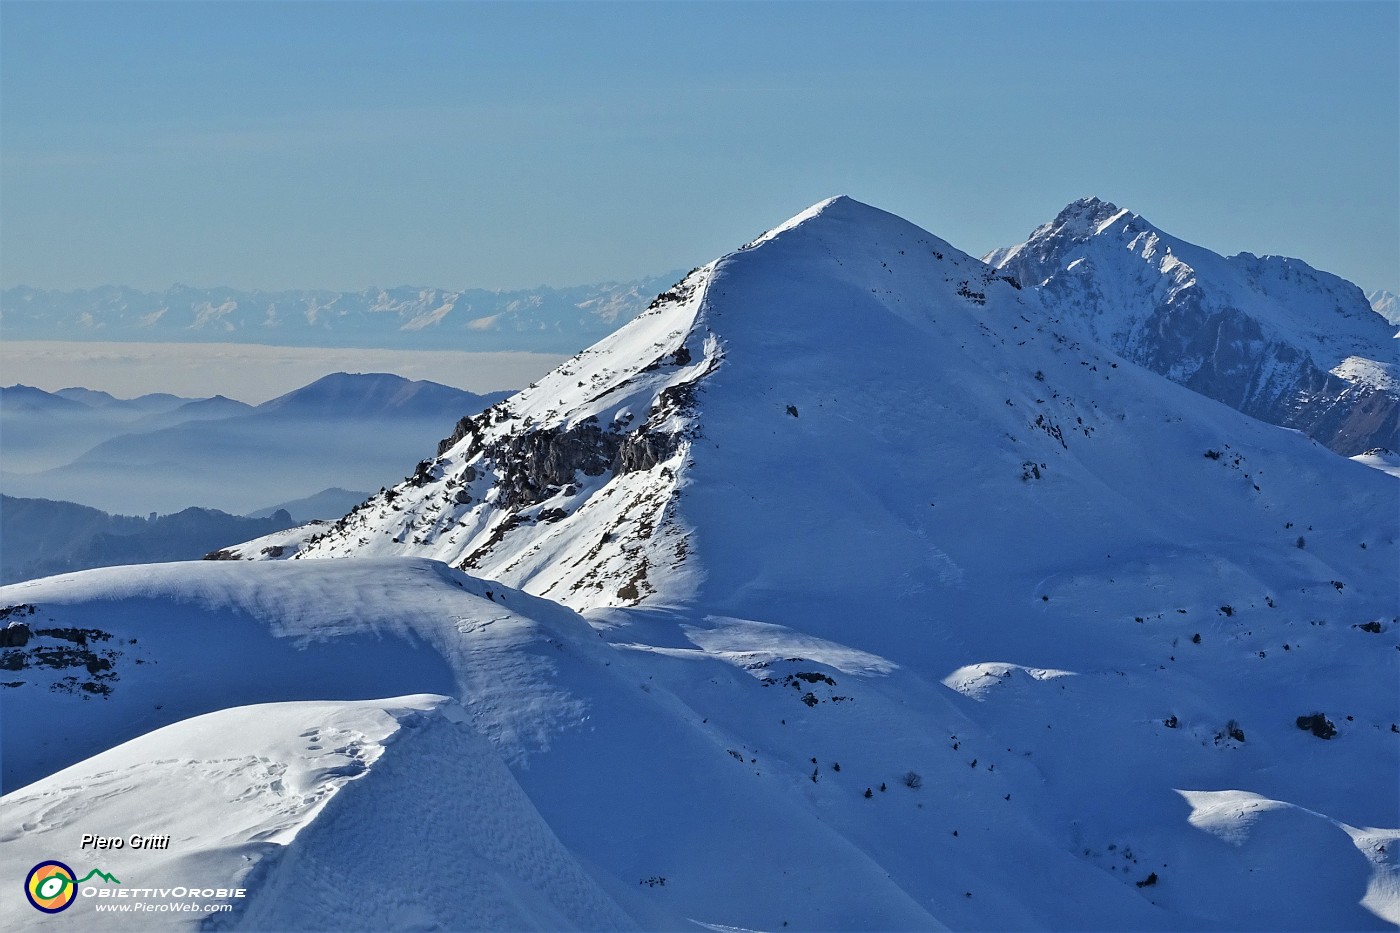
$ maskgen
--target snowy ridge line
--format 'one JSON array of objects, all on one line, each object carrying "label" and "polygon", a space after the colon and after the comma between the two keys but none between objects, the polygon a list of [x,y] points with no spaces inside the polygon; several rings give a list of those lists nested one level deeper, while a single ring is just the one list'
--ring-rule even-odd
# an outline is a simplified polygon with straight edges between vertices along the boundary
[{"label": "snowy ridge line", "polygon": [[[346,538],[364,528],[354,542],[382,553],[423,553],[403,545],[435,541],[431,556],[475,572],[513,572],[518,580],[547,565],[550,577],[540,592],[603,587],[603,580],[617,580],[609,596],[633,603],[650,590],[645,568],[666,558],[659,554],[636,557],[658,523],[673,561],[684,546],[685,531],[666,522],[663,503],[669,501],[677,466],[685,459],[695,429],[688,413],[703,382],[720,364],[724,354],[718,341],[694,329],[694,320],[703,305],[707,284],[717,263],[694,270],[654,302],[649,310],[592,349],[581,352],[531,387],[475,416],[462,419],[432,460],[424,460],[404,486],[382,492],[329,528],[320,529],[293,555],[297,558],[348,554]],[[566,562],[518,556],[500,557],[502,544],[518,527],[549,526],[534,548],[537,555],[561,555],[566,549],[586,556]],[[604,527],[629,522],[635,531],[615,541]],[[600,364],[621,354],[631,362],[617,367]],[[446,504],[421,513],[416,504],[436,500]],[[390,519],[398,511],[404,518],[385,523],[368,519]]]},{"label": "snowy ridge line", "polygon": [[[695,922],[737,929],[1378,929],[1400,919],[1395,850],[1400,833],[1400,700],[1386,686],[1400,678],[1394,570],[1400,557],[1394,479],[1168,379],[1100,342],[1093,325],[1049,295],[886,212],[840,197],[751,247],[694,270],[632,323],[457,431],[418,468],[310,542],[289,539],[279,557],[87,572],[0,589],[0,607],[28,630],[4,628],[17,687],[6,684],[5,768],[51,776],[55,752],[9,724],[77,723],[57,736],[73,759],[208,710],[195,704],[427,694],[455,697],[473,729],[423,722],[335,799],[335,820],[317,820],[257,881],[276,927],[313,926],[288,895],[299,879],[344,876],[353,838],[387,837],[392,889],[373,892],[370,922],[384,928],[604,929],[609,903],[639,929],[683,929]],[[422,852],[469,851],[514,893],[515,914],[469,870],[452,897],[406,897],[399,868]],[[1129,238],[1172,272],[1145,265],[1113,293],[1188,300],[1210,271],[1161,237],[1139,228]],[[235,782],[220,819],[247,821],[265,797]],[[289,730],[307,742],[256,767],[350,746]],[[1241,795],[1198,820],[1183,792]],[[158,808],[135,786],[112,795],[131,810]],[[473,807],[518,801],[504,828]],[[430,813],[403,809],[428,774]],[[1089,282],[1096,256],[1062,278]],[[506,853],[477,843],[480,826]]]}]

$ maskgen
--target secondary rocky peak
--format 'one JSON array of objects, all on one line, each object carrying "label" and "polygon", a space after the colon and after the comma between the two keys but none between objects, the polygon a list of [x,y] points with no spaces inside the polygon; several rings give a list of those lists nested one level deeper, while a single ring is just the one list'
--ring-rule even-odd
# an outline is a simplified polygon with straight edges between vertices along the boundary
[{"label": "secondary rocky peak", "polygon": [[1391,334],[1356,286],[1297,259],[1241,253],[1228,258],[1165,233],[1140,217],[1099,198],[1075,200],[1021,244],[988,253],[984,260],[1035,287],[1043,301],[1088,325],[1096,340],[1149,369],[1257,418],[1305,432],[1340,453],[1351,455],[1372,446],[1397,442],[1392,413],[1400,402],[1391,391],[1337,375],[1337,366],[1351,356],[1381,361],[1393,357]]},{"label": "secondary rocky peak", "polygon": [[1116,218],[1129,212],[1106,200],[1093,196],[1074,201],[1067,205],[1047,227],[1060,236],[1066,236],[1076,239],[1082,239],[1098,233],[1105,224]]}]

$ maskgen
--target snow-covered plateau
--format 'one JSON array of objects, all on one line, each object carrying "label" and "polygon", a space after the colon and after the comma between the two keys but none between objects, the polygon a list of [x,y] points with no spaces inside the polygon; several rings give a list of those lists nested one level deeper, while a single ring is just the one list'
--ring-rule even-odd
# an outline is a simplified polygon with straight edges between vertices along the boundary
[{"label": "snow-covered plateau", "polygon": [[[4,709],[0,871],[12,891],[45,858],[120,878],[88,881],[70,911],[47,917],[16,896],[0,900],[0,925],[281,930],[1175,930],[1392,929],[1400,925],[1400,650],[1397,586],[1400,488],[1394,475],[1208,397],[1136,360],[1114,326],[1029,276],[980,261],[901,219],[845,197],[822,202],[732,253],[692,271],[635,319],[518,394],[462,421],[411,475],[337,520],[226,549],[227,560],[98,569],[0,587]],[[178,883],[247,890],[200,911],[96,916],[108,889]],[[1310,350],[1370,360],[1346,305],[1338,318],[1290,324]],[[81,835],[169,834],[168,850],[82,850]],[[1259,260],[1252,281],[1322,278]],[[1132,305],[1161,279],[1135,275],[1116,286]]]}]

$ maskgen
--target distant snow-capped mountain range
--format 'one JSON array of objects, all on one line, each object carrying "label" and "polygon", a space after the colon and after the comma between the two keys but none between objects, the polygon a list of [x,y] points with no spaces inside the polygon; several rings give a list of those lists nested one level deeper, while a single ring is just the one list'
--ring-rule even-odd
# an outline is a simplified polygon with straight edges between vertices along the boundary
[{"label": "distant snow-capped mountain range", "polygon": [[570,353],[598,339],[643,310],[654,295],[675,278],[675,273],[631,282],[507,291],[405,287],[344,292],[310,290],[273,292],[175,286],[163,292],[147,292],[116,285],[72,292],[18,286],[0,290],[0,324],[10,340],[95,340],[271,343],[277,345],[528,351]]},{"label": "distant snow-capped mountain range", "polygon": [[[206,924],[216,928],[755,929],[1377,929],[1400,925],[1400,737],[1397,479],[1188,388],[1191,372],[1155,372],[1139,320],[1190,352],[1213,327],[1223,354],[1185,357],[1203,370],[1268,388],[1238,394],[1240,407],[1288,393],[1293,381],[1378,351],[1345,288],[1300,265],[1199,254],[1098,201],[1073,204],[1048,234],[987,264],[887,212],[838,196],[686,275],[634,319],[522,391],[463,418],[409,475],[330,524],[280,532],[223,551],[220,562],[95,570],[0,588],[7,644],[4,812],[0,848],[15,864],[55,857],[88,819],[124,828],[156,814],[184,847],[127,862],[138,875],[247,886],[250,896]],[[1111,263],[1108,283],[1054,284]],[[70,787],[91,788],[88,811],[63,806]],[[9,898],[0,916],[18,928],[30,908]],[[1280,369],[1258,366],[1256,341]]]}]

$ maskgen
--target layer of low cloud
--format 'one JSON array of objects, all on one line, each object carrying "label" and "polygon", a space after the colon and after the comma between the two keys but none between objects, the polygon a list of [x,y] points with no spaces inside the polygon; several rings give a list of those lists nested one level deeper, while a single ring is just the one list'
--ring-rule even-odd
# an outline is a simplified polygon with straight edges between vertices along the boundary
[{"label": "layer of low cloud", "polygon": [[565,358],[560,355],[523,352],[480,352],[278,347],[248,344],[208,344],[30,341],[0,341],[0,365],[6,384],[21,383],[49,391],[75,386],[105,391],[123,399],[157,391],[192,397],[222,395],[255,405],[335,372],[388,372],[412,379],[424,379],[479,393],[523,387],[554,368]]}]

